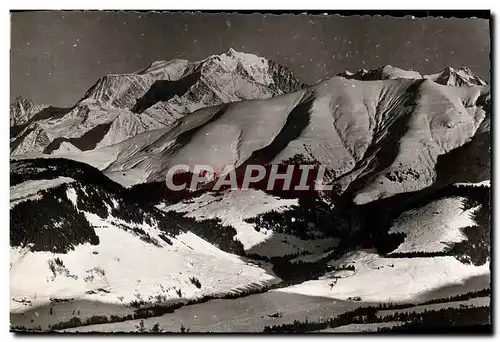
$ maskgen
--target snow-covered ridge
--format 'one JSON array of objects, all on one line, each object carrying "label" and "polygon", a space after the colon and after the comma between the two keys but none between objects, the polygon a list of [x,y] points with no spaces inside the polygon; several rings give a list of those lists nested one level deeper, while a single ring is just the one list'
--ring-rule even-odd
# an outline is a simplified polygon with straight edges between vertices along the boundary
[{"label": "snow-covered ridge", "polygon": [[[203,60],[191,63],[185,60],[157,61],[139,72],[120,75],[112,74],[102,77],[90,88],[82,99],[65,115],[33,121],[14,139],[15,143],[11,150],[11,155],[18,155],[31,152],[48,153],[60,152],[60,142],[66,142],[81,150],[90,150],[115,144],[146,131],[165,127],[186,115],[204,107],[243,100],[268,98],[295,91],[304,87],[287,68],[261,57],[230,49],[222,54],[210,56]],[[367,80],[430,79],[438,83],[457,87],[487,84],[466,68],[455,69],[447,68],[438,73],[424,76],[415,71],[407,71],[388,65],[372,70],[361,70],[356,73],[345,72],[339,75],[349,79]]]},{"label": "snow-covered ridge", "polygon": [[[69,112],[61,117],[51,117],[31,122],[17,137],[16,147],[11,150],[11,154],[22,154],[34,151],[48,153],[57,150],[59,146],[46,150],[47,146],[56,139],[68,142],[81,150],[88,150],[117,143],[143,132],[164,127],[181,117],[203,107],[242,100],[267,98],[297,90],[302,86],[288,69],[255,55],[237,52],[231,49],[224,53],[211,56],[201,61],[191,62],[185,60],[157,61],[139,72],[127,74],[111,74],[100,78],[86,93]],[[42,131],[45,139],[33,138],[40,135]]]},{"label": "snow-covered ridge", "polygon": [[389,65],[386,65],[372,70],[362,69],[354,73],[349,71],[345,71],[337,75],[350,79],[365,80],[402,79],[429,79],[439,84],[459,87],[463,86],[486,85],[488,83],[477,76],[467,67],[463,66],[457,69],[451,67],[447,67],[436,73],[428,75],[423,75],[416,71],[411,70],[407,71],[400,68]]},{"label": "snow-covered ridge", "polygon": [[337,75],[350,79],[365,80],[373,80],[396,79],[420,79],[423,77],[419,72],[411,70],[407,71],[400,68],[389,65],[385,65],[375,69],[370,70],[364,69],[359,70],[355,73],[348,71],[343,72]]},{"label": "snow-covered ridge", "polygon": [[[309,88],[270,99],[238,102],[222,107],[218,106],[203,108],[181,119],[153,142],[147,141],[133,154],[109,164],[104,172],[119,183],[132,184],[147,181],[163,181],[168,168],[178,164],[202,164],[221,169],[226,165],[240,166],[249,160],[254,153],[265,150],[270,163],[277,163],[301,154],[327,167],[332,174],[339,191],[344,191],[352,182],[363,181],[363,176],[373,173],[376,178],[364,184],[354,200],[358,205],[398,193],[420,190],[436,182],[438,158],[470,142],[483,122],[489,118],[489,108],[484,101],[485,95],[490,91],[488,86],[454,87],[437,84],[431,80],[395,79],[370,82],[336,77]],[[177,137],[189,134],[189,144],[176,144]]]},{"label": "snow-covered ridge", "polygon": [[74,182],[74,179],[67,177],[59,177],[52,179],[46,179],[27,181],[20,184],[15,185],[10,188],[10,206],[11,208],[21,202],[28,200],[35,200],[40,198],[40,194],[38,194],[40,191],[56,187],[62,184]]},{"label": "snow-covered ridge", "polygon": [[[204,163],[217,168],[228,164],[238,166],[246,162],[253,153],[273,145],[275,138],[287,136],[293,130],[301,130],[298,136],[284,144],[269,157],[272,164],[301,154],[326,166],[334,176],[336,189],[342,193],[353,182],[363,182],[364,177],[372,173],[377,177],[366,183],[355,197],[356,203],[361,204],[397,193],[419,190],[449,177],[438,177],[442,172],[440,164],[448,155],[458,163],[455,152],[466,145],[477,145],[480,151],[489,138],[475,139],[477,134],[489,131],[490,99],[490,86],[445,86],[428,79],[403,78],[367,81],[335,77],[306,89],[265,100],[241,101],[224,106],[219,105],[200,109],[163,128],[142,133],[141,123],[131,124],[154,106],[140,114],[112,112],[102,112],[102,119],[117,114],[111,126],[114,132],[108,131],[94,150],[72,153],[58,149],[59,156],[84,161],[102,169],[109,177],[126,186],[144,182],[162,181],[169,167],[176,164]],[[467,164],[468,171],[455,177],[460,181],[474,170],[484,169],[483,161]],[[303,127],[287,125],[287,119],[295,122],[307,116],[309,121]],[[176,144],[178,137],[190,134],[189,144]],[[400,126],[409,128],[400,136],[393,135]],[[390,165],[380,164],[374,169],[377,160],[393,160]],[[386,156],[397,142],[395,158]],[[118,142],[127,137],[126,131],[136,134],[133,138]],[[487,172],[475,172],[479,182]],[[454,168],[453,173],[461,172],[459,168]],[[36,137],[45,137],[41,132]]]},{"label": "snow-covered ridge", "polygon": [[425,75],[424,78],[427,78],[441,84],[453,86],[466,86],[481,85],[485,85],[488,83],[474,74],[468,67],[462,66],[461,68],[455,69],[451,67],[446,67],[441,71],[437,73],[429,75]]}]

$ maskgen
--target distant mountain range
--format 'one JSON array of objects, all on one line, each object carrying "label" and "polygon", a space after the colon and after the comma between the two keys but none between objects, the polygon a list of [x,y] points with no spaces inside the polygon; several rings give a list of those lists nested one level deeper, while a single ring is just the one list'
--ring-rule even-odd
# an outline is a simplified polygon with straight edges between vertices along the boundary
[{"label": "distant mountain range", "polygon": [[49,153],[60,150],[64,151],[87,150],[111,145],[125,140],[145,131],[165,127],[177,119],[202,107],[243,100],[268,98],[297,90],[304,86],[294,76],[288,68],[254,55],[242,53],[230,49],[223,54],[208,57],[204,60],[192,63],[185,60],[157,61],[138,73],[121,75],[107,75],[99,79],[72,108],[52,110],[40,115],[40,111],[48,106],[36,106],[21,96],[11,105],[11,128],[17,129],[18,134],[11,139],[11,154],[21,154],[29,152],[38,152]]}]

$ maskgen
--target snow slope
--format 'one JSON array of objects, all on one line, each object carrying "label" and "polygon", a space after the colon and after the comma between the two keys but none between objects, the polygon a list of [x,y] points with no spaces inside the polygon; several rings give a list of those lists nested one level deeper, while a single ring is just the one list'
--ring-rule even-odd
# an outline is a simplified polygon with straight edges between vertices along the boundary
[{"label": "snow slope", "polygon": [[250,189],[246,190],[228,190],[221,193],[206,193],[196,198],[179,202],[169,206],[162,205],[158,207],[165,211],[173,211],[186,214],[184,216],[195,218],[196,220],[213,219],[217,218],[221,220],[223,225],[234,227],[237,233],[235,238],[241,242],[247,253],[268,257],[284,256],[299,253],[319,253],[331,247],[336,246],[337,239],[331,238],[304,240],[289,234],[276,233],[271,230],[263,228],[258,231],[255,228],[255,223],[250,223],[245,220],[273,210],[277,212],[285,211],[298,204],[297,199],[284,199],[266,194],[259,190]]},{"label": "snow slope", "polygon": [[[258,155],[261,164],[276,163],[300,154],[327,167],[338,191],[342,192],[351,187],[355,192],[354,203],[362,204],[403,192],[416,191],[432,185],[436,180],[436,167],[439,157],[471,141],[484,119],[489,115],[483,101],[490,87],[452,87],[437,84],[430,80],[393,79],[378,81],[361,81],[335,77],[304,90],[265,100],[244,101],[222,106],[207,107],[181,119],[162,136],[133,155],[113,162],[104,170],[109,176],[121,171],[121,177],[114,179],[123,184],[131,184],[143,181],[162,181],[168,169],[177,164],[205,164],[221,170],[226,165],[238,166],[253,162]],[[145,175],[139,180],[133,180],[138,174]]]},{"label": "snow slope", "polygon": [[67,177],[60,177],[53,179],[47,179],[27,181],[24,182],[11,187],[10,190],[10,208],[23,201],[28,200],[34,200],[40,197],[39,192],[43,190],[49,189],[66,183],[70,183],[74,181],[74,179]]},{"label": "snow slope", "polygon": [[68,142],[62,142],[59,147],[59,148],[51,152],[54,155],[77,154],[83,152],[75,146]]},{"label": "snow slope", "polygon": [[[321,279],[307,281],[297,285],[275,290],[290,293],[331,298],[346,299],[358,297],[364,302],[396,302],[417,300],[419,295],[429,291],[443,287],[462,284],[468,279],[472,277],[489,275],[489,264],[478,266],[465,265],[452,256],[425,258],[384,258],[371,251],[360,250],[349,253],[337,261],[330,262],[333,266],[352,265],[356,268],[354,272],[350,271],[334,271],[326,274]],[[471,290],[479,290],[462,288],[464,293]]]},{"label": "snow slope", "polygon": [[[126,305],[132,301],[144,301],[148,303],[166,304],[173,301],[200,298],[207,295],[224,294],[249,286],[266,286],[281,280],[265,269],[251,265],[238,256],[224,252],[189,231],[176,232],[153,217],[148,220],[145,213],[138,208],[136,213],[130,213],[131,207],[125,208],[128,215],[143,215],[142,222],[126,220],[116,216],[111,209],[119,209],[125,202],[109,193],[98,192],[90,185],[82,186],[76,183],[66,184],[65,198],[59,197],[58,202],[70,201],[74,211],[83,215],[97,236],[96,242],[75,243],[64,253],[47,252],[51,246],[37,244],[34,250],[31,244],[21,244],[11,248],[10,283],[11,311],[15,312],[50,303],[53,298],[68,298]],[[38,229],[58,229],[58,225],[63,225],[66,213],[53,212],[54,227],[41,227]],[[101,202],[108,207],[106,216],[100,211],[93,213],[81,208],[100,208],[95,196],[107,201]],[[31,181],[40,188],[51,186],[66,179]],[[13,188],[15,196],[20,196],[25,182]],[[71,226],[63,234],[69,237],[73,234]],[[31,197],[34,206],[42,198]],[[57,245],[59,237],[53,234],[53,243]],[[198,279],[201,285],[197,286],[193,279]]]},{"label": "snow slope", "polygon": [[199,197],[188,201],[183,201],[167,207],[159,207],[164,210],[183,213],[198,220],[218,218],[222,220],[222,224],[234,227],[237,231],[236,238],[243,243],[245,249],[249,249],[267,239],[267,235],[273,233],[266,230],[257,233],[252,224],[244,221],[245,219],[252,218],[260,214],[274,210],[280,211],[298,204],[296,199],[287,200],[267,195],[263,192],[257,190],[249,189],[247,190],[228,190],[221,194],[216,194],[206,193]]},{"label": "snow slope", "polygon": [[[151,130],[139,134],[125,141],[108,146],[86,151],[77,151],[75,146],[67,142],[63,142],[58,149],[49,154],[31,152],[19,155],[11,156],[11,160],[41,159],[62,158],[73,160],[85,163],[102,170],[106,168],[112,163],[118,160],[127,158],[133,155],[153,142],[168,131],[170,127]],[[127,186],[129,185],[124,177],[120,177],[122,170],[118,170],[115,175],[111,172],[107,175],[114,180],[118,180],[122,185]],[[136,175],[137,179],[130,184],[136,183],[147,176]]]},{"label": "snow slope", "polygon": [[434,201],[422,207],[410,210],[404,213],[394,221],[388,233],[405,233],[405,240],[393,253],[430,252],[440,252],[446,250],[449,246],[467,239],[467,237],[461,232],[461,228],[476,225],[472,217],[477,208],[473,208],[468,210],[463,210],[463,201],[466,199],[462,197],[452,197]]},{"label": "snow slope", "polygon": [[[171,245],[159,238],[159,232],[152,227],[144,226],[140,227],[157,240],[159,246],[152,245],[111,223],[117,219],[102,220],[96,215],[85,213],[100,239],[99,245],[95,246],[88,244],[77,246],[74,251],[64,254],[44,252],[30,252],[20,248],[11,248],[10,290],[11,298],[30,300],[33,306],[50,303],[50,298],[74,298],[119,304],[141,299],[153,302],[159,294],[164,302],[175,300],[199,298],[209,294],[226,293],[252,283],[263,284],[276,281],[275,277],[261,268],[248,265],[245,261],[236,256],[223,252],[191,233],[183,233],[171,239]],[[51,272],[50,263],[57,258],[61,259],[64,267],[61,271]],[[201,288],[197,288],[190,280],[191,276],[201,281]],[[12,302],[11,311],[27,309],[24,305],[15,307],[16,302]],[[177,295],[176,290],[182,290],[182,296]]]},{"label": "snow slope", "polygon": [[167,304],[211,295],[224,294],[243,289],[264,287],[282,281],[266,268],[252,265],[244,258],[223,251],[192,232],[201,227],[195,222],[170,213],[164,213],[128,198],[119,185],[112,182],[96,170],[83,164],[58,160],[17,161],[11,168],[11,213],[11,243],[10,286],[13,312],[51,303],[53,298],[92,301],[122,305],[135,301],[147,303]]}]

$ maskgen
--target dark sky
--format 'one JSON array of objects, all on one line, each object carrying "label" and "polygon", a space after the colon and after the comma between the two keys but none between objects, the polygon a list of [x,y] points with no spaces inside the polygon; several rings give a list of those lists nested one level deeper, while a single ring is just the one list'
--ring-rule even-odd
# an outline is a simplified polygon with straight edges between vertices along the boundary
[{"label": "dark sky", "polygon": [[365,17],[271,15],[160,13],[114,12],[54,12],[27,12],[11,14],[11,100],[19,93],[38,103],[66,106],[73,105],[98,78],[108,73],[125,73],[137,71],[155,60],[186,59],[193,61],[203,59],[209,55],[219,53],[231,47],[237,50],[256,54],[289,66],[302,81],[312,83],[345,70],[355,71],[362,68],[373,68],[387,64],[430,74],[447,66],[468,66],[480,77],[489,80],[489,22],[483,19],[420,19],[384,17]]}]

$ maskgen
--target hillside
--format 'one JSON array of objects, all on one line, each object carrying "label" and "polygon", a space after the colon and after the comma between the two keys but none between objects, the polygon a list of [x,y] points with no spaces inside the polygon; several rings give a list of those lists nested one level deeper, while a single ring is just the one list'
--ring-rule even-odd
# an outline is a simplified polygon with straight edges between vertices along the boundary
[{"label": "hillside", "polygon": [[[327,167],[330,176],[329,180],[339,194],[350,193],[358,205],[400,193],[420,190],[436,183],[436,179],[445,184],[447,180],[439,175],[438,161],[441,157],[469,143],[490,113],[487,105],[489,90],[487,86],[459,87],[443,86],[429,80],[410,80],[404,79],[377,81],[348,80],[338,77],[297,92],[265,100],[247,101],[205,108],[183,118],[151,140],[142,140],[134,153],[117,159],[105,167],[104,172],[116,181],[125,185],[147,182],[161,181],[169,168],[178,164],[205,164],[221,171],[225,165],[234,165],[238,167],[258,161],[262,165],[277,163],[299,155]],[[95,152],[88,155],[90,161]]]},{"label": "hillside", "polygon": [[[19,312],[35,309],[46,310],[56,302],[74,301],[87,302],[97,301],[125,307],[138,308],[147,304],[164,305],[231,293],[250,286],[262,289],[280,280],[266,269],[248,264],[245,260],[229,252],[238,253],[233,246],[237,241],[224,241],[224,237],[229,231],[215,223],[199,223],[171,213],[164,213],[153,208],[139,205],[128,199],[119,185],[99,176],[99,171],[78,163],[63,163],[54,159],[49,161],[17,162],[12,165],[11,216],[10,238],[11,242],[10,263],[11,312]],[[82,315],[72,315],[83,319],[94,315],[88,312]],[[51,324],[57,323],[62,317],[52,317]],[[221,265],[220,271],[216,271],[209,265]],[[67,174],[63,177],[52,178],[58,174]],[[116,313],[124,311],[118,307]],[[207,228],[213,231],[203,233]]]}]

